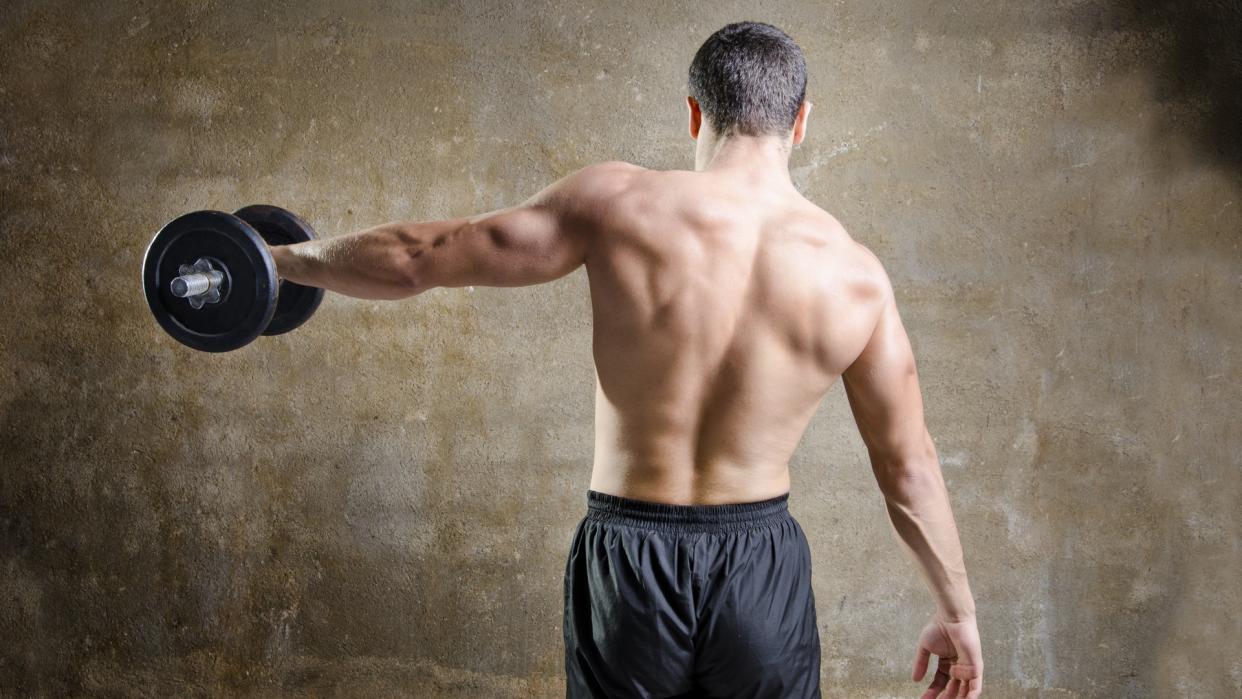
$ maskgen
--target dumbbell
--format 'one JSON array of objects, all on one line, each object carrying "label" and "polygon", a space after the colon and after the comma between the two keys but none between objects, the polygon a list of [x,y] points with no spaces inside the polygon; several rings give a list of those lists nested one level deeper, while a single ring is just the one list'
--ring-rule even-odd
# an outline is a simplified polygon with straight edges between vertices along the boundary
[{"label": "dumbbell", "polygon": [[163,226],[151,241],[144,256],[142,273],[144,294],[153,315],[163,329],[180,343],[200,351],[223,352],[238,349],[262,335],[278,335],[297,328],[315,312],[323,297],[323,290],[278,279],[276,267],[267,246],[291,244],[316,239],[313,229],[289,211],[270,205],[251,205],[230,213],[209,210],[197,211],[177,217]]}]

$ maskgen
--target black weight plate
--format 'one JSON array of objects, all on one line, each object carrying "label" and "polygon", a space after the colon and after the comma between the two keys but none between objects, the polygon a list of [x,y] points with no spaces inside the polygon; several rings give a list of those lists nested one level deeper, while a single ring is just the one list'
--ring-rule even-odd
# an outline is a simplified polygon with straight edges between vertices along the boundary
[{"label": "black weight plate", "polygon": [[[234,350],[254,340],[268,325],[276,309],[276,272],[274,263],[261,237],[250,225],[233,215],[217,211],[197,211],[179,217],[166,224],[155,236],[146,250],[143,263],[143,289],[150,309],[161,326],[176,340],[197,350],[215,352]],[[220,302],[192,309],[188,300],[174,296],[170,289],[170,281],[178,276],[179,265],[194,263],[198,258],[207,258],[226,273]]]},{"label": "black weight plate", "polygon": [[[238,210],[234,214],[254,227],[270,245],[286,245],[317,239],[311,227],[289,211],[279,207],[268,205],[251,205]],[[280,280],[276,312],[263,334],[271,336],[288,332],[298,327],[312,316],[324,297],[324,289],[301,285],[285,280]]]}]

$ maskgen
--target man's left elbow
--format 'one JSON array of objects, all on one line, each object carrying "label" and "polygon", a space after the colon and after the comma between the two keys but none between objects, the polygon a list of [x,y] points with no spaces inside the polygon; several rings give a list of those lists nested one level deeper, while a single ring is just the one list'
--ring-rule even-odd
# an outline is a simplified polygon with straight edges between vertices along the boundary
[{"label": "man's left elbow", "polygon": [[416,273],[409,278],[405,283],[402,290],[405,297],[410,297],[418,295],[434,287],[427,279],[426,275]]},{"label": "man's left elbow", "polygon": [[396,274],[393,283],[394,291],[398,298],[403,298],[417,295],[431,288],[429,271],[424,263],[420,259],[421,255],[418,251],[413,254],[403,254],[394,266]]}]

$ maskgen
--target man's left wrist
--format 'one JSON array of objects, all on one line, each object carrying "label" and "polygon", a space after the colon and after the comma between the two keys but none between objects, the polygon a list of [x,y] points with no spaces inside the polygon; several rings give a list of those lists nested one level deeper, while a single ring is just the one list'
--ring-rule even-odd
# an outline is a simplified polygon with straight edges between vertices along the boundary
[{"label": "man's left wrist", "polygon": [[277,246],[268,245],[268,250],[274,263],[277,278],[278,282],[285,278],[289,263],[288,252],[287,247],[283,245],[275,245]]}]

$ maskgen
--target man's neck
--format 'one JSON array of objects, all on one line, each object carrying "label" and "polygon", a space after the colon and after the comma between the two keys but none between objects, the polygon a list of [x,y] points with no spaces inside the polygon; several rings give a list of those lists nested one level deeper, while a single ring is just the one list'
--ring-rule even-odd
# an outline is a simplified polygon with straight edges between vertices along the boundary
[{"label": "man's neck", "polygon": [[789,153],[786,140],[773,136],[743,136],[736,135],[720,138],[710,143],[703,143],[696,151],[696,171],[744,174],[748,177],[758,177],[768,180],[774,178],[791,181],[788,169]]}]

